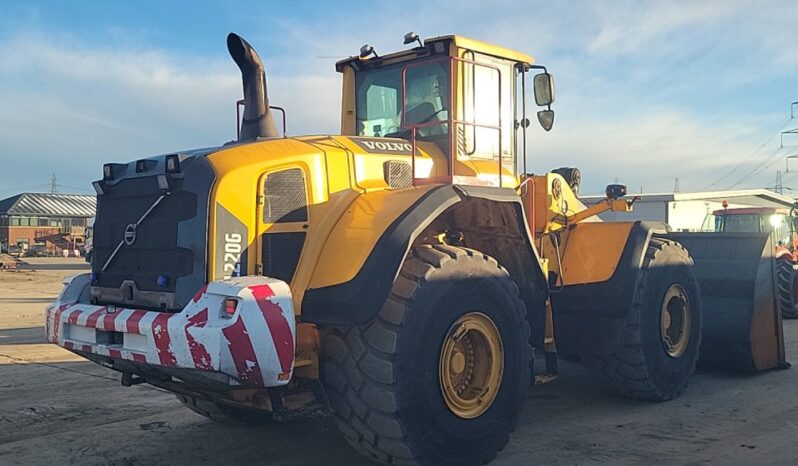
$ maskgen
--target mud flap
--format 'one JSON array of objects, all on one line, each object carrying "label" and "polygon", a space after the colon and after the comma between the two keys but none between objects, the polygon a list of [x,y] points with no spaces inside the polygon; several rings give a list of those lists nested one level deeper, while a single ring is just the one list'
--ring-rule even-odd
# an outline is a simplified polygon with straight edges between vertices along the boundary
[{"label": "mud flap", "polygon": [[782,322],[776,298],[776,273],[773,246],[768,233],[671,233],[664,236],[681,243],[689,252],[695,263],[695,268],[701,289],[703,304],[703,339],[701,348],[700,364],[718,366],[745,371],[761,371],[786,366]]}]

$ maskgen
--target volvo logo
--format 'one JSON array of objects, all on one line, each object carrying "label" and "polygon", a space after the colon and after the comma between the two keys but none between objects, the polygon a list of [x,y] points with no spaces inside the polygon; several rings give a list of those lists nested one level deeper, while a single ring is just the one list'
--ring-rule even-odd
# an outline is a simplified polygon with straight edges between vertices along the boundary
[{"label": "volvo logo", "polygon": [[402,141],[394,141],[377,138],[364,138],[352,138],[351,140],[368,153],[374,153],[403,154],[408,155],[412,154],[413,147],[411,143]]},{"label": "volvo logo", "polygon": [[131,223],[125,228],[124,235],[124,243],[129,246],[133,245],[136,239],[136,227],[137,227],[135,223]]}]

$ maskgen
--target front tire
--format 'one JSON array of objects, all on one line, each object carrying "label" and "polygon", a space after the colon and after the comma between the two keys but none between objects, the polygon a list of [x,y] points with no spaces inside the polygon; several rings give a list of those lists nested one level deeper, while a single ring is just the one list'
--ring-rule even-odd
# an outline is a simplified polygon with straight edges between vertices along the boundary
[{"label": "front tire", "polygon": [[670,400],[680,395],[686,387],[690,378],[694,373],[699,354],[702,323],[698,282],[693,269],[693,261],[681,244],[671,240],[652,238],[646,251],[631,310],[627,319],[624,345],[613,353],[605,355],[583,354],[583,361],[588,373],[611,391],[627,397],[659,401]]},{"label": "front tire", "polygon": [[530,332],[518,289],[507,272],[492,258],[477,251],[443,245],[427,246],[415,248],[407,258],[383,308],[372,322],[362,326],[329,328],[324,335],[322,376],[335,414],[336,422],[350,444],[365,456],[384,463],[453,464],[482,464],[490,460],[507,444],[525,400],[530,378],[531,348],[529,344]]}]

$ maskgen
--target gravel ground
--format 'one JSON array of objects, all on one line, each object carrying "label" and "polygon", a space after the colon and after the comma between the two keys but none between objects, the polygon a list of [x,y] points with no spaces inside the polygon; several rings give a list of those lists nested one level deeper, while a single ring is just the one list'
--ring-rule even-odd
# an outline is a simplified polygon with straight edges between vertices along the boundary
[{"label": "gravel ground", "polygon": [[[59,292],[62,278],[86,268],[77,259],[31,264],[36,271],[0,272],[0,464],[268,464],[273,465],[322,464],[369,464],[348,447],[330,419],[305,420],[254,428],[219,425],[187,410],[170,393],[145,385],[122,388],[118,375],[44,342],[42,325],[43,309]],[[616,464],[797,464],[798,458],[795,435],[798,428],[798,369],[775,371],[752,376],[719,371],[699,371],[682,397],[669,403],[638,402],[607,395],[594,386],[576,363],[563,361],[558,381],[531,390],[519,425],[510,442],[494,465],[611,463]],[[798,321],[786,321],[787,360],[798,361]]]}]

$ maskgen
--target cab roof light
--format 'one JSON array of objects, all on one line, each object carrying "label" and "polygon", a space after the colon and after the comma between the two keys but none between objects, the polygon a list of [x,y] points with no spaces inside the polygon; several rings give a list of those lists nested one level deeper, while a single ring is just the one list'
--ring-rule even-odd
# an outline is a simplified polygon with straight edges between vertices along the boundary
[{"label": "cab roof light", "polygon": [[373,54],[374,58],[379,58],[379,56],[371,45],[367,44],[365,44],[361,46],[359,53],[359,59],[364,60],[371,55]]},{"label": "cab roof light", "polygon": [[423,49],[424,45],[419,36],[414,32],[408,32],[408,33],[404,35],[403,44],[406,45],[410,44],[417,41],[420,47]]}]

